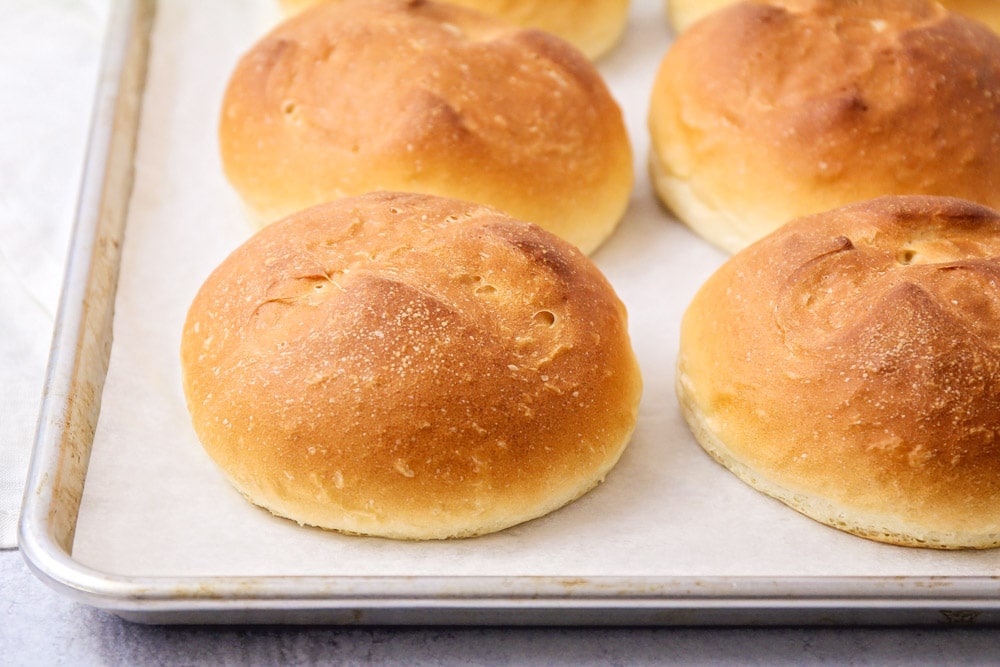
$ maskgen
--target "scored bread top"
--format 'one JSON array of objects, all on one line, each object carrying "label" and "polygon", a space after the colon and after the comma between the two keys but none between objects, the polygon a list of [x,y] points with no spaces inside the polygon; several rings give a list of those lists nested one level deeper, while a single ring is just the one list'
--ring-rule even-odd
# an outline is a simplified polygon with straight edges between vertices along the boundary
[{"label": "scored bread top", "polygon": [[869,537],[895,543],[947,548],[1000,546],[1000,213],[962,200],[928,197],[886,197],[794,221],[734,256],[703,285],[683,317],[677,388],[693,431],[706,449],[748,482],[821,521]]},{"label": "scored bread top", "polygon": [[925,0],[772,0],[766,3],[740,3],[718,11],[683,34],[666,54],[654,83],[649,118],[652,141],[651,161],[656,189],[668,206],[709,241],[729,251],[738,250],[791,219],[887,194],[925,194],[958,197],[1000,208],[1000,36],[981,25]]},{"label": "scored bread top", "polygon": [[224,99],[219,129],[222,162],[230,182],[266,223],[310,205],[376,190],[421,192],[489,204],[519,219],[534,222],[590,252],[611,234],[625,211],[633,183],[631,149],[621,111],[594,66],[572,46],[542,31],[517,28],[479,12],[436,2],[407,3],[390,0],[343,0],[314,7],[285,21],[247,52],[233,71]]},{"label": "scored bread top", "polygon": [[496,530],[542,515],[578,497],[600,481],[620,457],[635,424],[641,381],[629,339],[624,307],[597,268],[578,250],[544,230],[478,205],[422,195],[377,193],[311,208],[261,230],[214,271],[192,302],[183,335],[182,360],[186,395],[195,428],[207,451],[247,497],[275,513],[308,524],[350,532],[416,539],[468,536]]}]

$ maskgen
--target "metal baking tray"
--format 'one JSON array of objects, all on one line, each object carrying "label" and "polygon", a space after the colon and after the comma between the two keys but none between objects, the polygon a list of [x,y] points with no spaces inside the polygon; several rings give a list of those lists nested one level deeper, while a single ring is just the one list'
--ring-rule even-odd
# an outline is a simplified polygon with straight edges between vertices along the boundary
[{"label": "metal baking tray", "polygon": [[940,576],[717,576],[692,571],[686,574],[591,576],[484,576],[262,575],[165,576],[119,574],[88,566],[73,556],[73,544],[112,346],[116,291],[133,179],[135,153],[156,7],[151,0],[122,0],[113,6],[96,101],[90,143],[20,526],[20,549],[29,566],[48,585],[78,601],[143,623],[500,624],[624,625],[911,624],[994,624],[1000,621],[1000,578],[987,571],[970,577],[944,571]]}]

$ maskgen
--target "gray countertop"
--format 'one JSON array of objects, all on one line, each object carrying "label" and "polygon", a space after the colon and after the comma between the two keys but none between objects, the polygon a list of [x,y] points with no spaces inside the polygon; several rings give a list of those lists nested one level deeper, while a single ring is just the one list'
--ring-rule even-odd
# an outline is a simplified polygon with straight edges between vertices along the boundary
[{"label": "gray countertop", "polygon": [[977,665],[1000,664],[1000,629],[986,628],[526,628],[402,627],[341,628],[256,626],[170,627],[136,625],[74,602],[50,590],[31,574],[17,551],[0,551],[0,665],[227,665],[371,664],[388,665],[643,665],[647,664],[726,665],[837,664],[870,665]]}]

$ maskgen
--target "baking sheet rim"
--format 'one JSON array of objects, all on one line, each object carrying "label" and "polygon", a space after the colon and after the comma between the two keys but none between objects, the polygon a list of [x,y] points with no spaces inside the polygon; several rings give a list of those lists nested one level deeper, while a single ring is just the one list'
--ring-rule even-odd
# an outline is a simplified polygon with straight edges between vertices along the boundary
[{"label": "baking sheet rim", "polygon": [[[154,0],[121,0],[114,4],[107,34],[85,168],[20,525],[20,549],[29,566],[45,583],[81,602],[137,620],[162,619],[162,612],[174,613],[179,621],[194,610],[254,609],[279,613],[291,609],[396,609],[420,613],[436,606],[456,612],[443,619],[462,624],[467,610],[506,610],[516,615],[545,609],[561,622],[572,622],[573,611],[591,610],[649,612],[669,610],[731,610],[751,621],[755,610],[783,611],[782,622],[817,622],[794,613],[803,609],[861,613],[878,610],[933,610],[927,621],[956,620],[972,622],[984,611],[1000,611],[1000,577],[978,576],[901,577],[555,577],[549,576],[433,577],[313,576],[235,577],[125,577],[88,568],[73,559],[69,550],[94,429],[84,430],[90,441],[80,442],[70,421],[86,400],[81,383],[91,380],[99,389],[104,377],[94,377],[93,362],[81,368],[85,352],[98,359],[98,374],[106,372],[111,330],[101,322],[113,313],[114,285],[103,297],[111,301],[93,304],[95,267],[109,269],[115,279],[120,258],[120,234],[127,217],[129,177],[115,171],[130,173],[141,103],[122,105],[123,94],[141,96],[154,9]],[[84,408],[99,412],[99,391]],[[949,617],[945,610],[968,610],[972,615]],[[114,146],[127,132],[125,154]],[[124,200],[119,206],[109,205],[116,195]],[[819,622],[834,622],[834,618],[821,615]],[[110,228],[112,239],[100,236]]]}]

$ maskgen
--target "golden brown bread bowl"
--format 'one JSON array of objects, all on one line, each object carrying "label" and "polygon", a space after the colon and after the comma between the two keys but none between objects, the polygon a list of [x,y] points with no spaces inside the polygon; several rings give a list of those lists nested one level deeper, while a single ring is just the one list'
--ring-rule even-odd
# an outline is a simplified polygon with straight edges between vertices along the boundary
[{"label": "golden brown bread bowl", "polygon": [[[674,32],[678,34],[685,30],[698,20],[723,7],[733,4],[740,0],[667,0],[667,7],[669,20]],[[982,22],[990,27],[995,31],[1000,32],[1000,3],[996,0],[938,0],[942,6]]]},{"label": "golden brown bread bowl", "polygon": [[774,0],[769,3],[741,3],[718,11],[681,35],[663,59],[653,87],[649,117],[652,146],[650,168],[658,195],[675,214],[713,244],[734,252],[790,219],[885,194],[922,194],[955,196],[1000,208],[1000,37],[981,25],[923,0]]},{"label": "golden brown bread bowl", "polygon": [[923,196],[884,197],[796,220],[733,256],[702,286],[683,316],[676,387],[683,413],[698,441],[709,453],[747,483],[820,522],[871,539],[901,545],[951,549],[1000,546],[1000,213],[963,200]]},{"label": "golden brown bread bowl", "polygon": [[300,523],[350,533],[409,539],[466,537],[491,532],[544,515],[582,495],[602,480],[621,456],[636,422],[642,383],[628,334],[625,308],[594,264],[576,248],[540,228],[480,205],[417,194],[374,193],[312,207],[262,229],[228,258],[208,278],[189,307],[181,348],[184,388],[195,429],[206,450],[233,483],[251,502]]},{"label": "golden brown bread bowl", "polygon": [[621,111],[594,67],[576,49],[541,31],[515,28],[481,13],[442,3],[406,3],[393,0],[345,0],[317,6],[289,19],[256,44],[238,63],[226,91],[219,131],[221,155],[227,178],[265,223],[317,203],[376,190],[421,192],[490,204],[517,218],[534,222],[590,252],[612,233],[627,207],[633,181],[631,150]]},{"label": "golden brown bread bowl", "polygon": [[[619,41],[626,26],[628,16],[629,0],[447,0],[452,4],[483,12],[522,27],[545,30],[571,43],[592,59],[597,59],[611,50]],[[323,2],[338,0],[279,0],[282,7],[287,13],[294,13]]]}]

